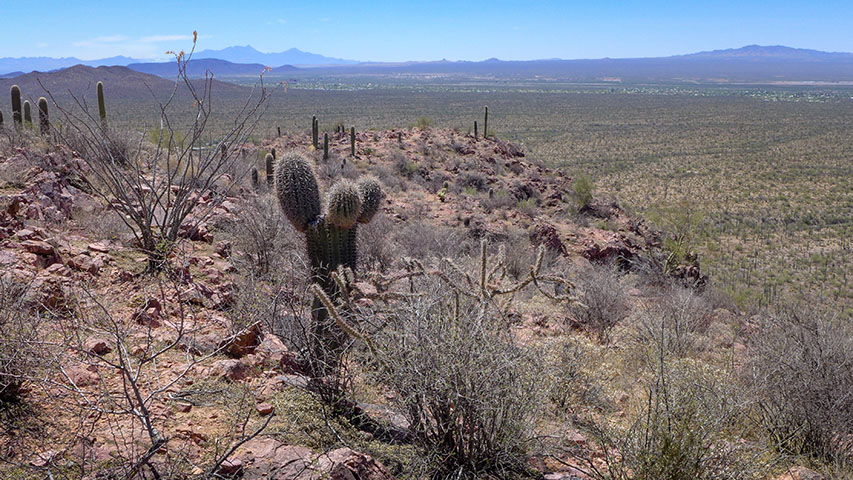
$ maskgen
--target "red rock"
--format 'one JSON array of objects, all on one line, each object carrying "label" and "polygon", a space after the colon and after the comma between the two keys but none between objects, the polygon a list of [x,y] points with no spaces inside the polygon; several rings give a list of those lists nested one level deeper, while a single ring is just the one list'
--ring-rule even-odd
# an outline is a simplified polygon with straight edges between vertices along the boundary
[{"label": "red rock", "polygon": [[316,478],[311,470],[313,459],[315,455],[310,449],[304,447],[287,445],[269,437],[257,437],[247,442],[237,450],[236,456],[246,465],[243,478],[248,479],[281,479],[304,480]]},{"label": "red rock", "polygon": [[177,406],[177,411],[182,413],[186,413],[190,412],[193,406],[192,404],[186,403],[179,403]]},{"label": "red rock", "polygon": [[269,415],[274,412],[274,408],[271,404],[267,403],[260,403],[256,405],[256,408],[258,412],[261,416],[265,416]]},{"label": "red rock", "polygon": [[802,466],[794,466],[776,480],[824,480],[824,476],[819,473]]},{"label": "red rock", "polygon": [[323,473],[325,478],[332,480],[394,480],[391,475],[382,464],[365,454],[354,451],[348,448],[339,448],[326,454],[322,454],[317,458],[318,467]]},{"label": "red rock", "polygon": [[87,272],[91,274],[97,274],[100,268],[97,262],[91,257],[87,255],[78,255],[67,260],[68,266],[80,271]]},{"label": "red rock", "polygon": [[233,476],[240,475],[242,472],[244,467],[243,462],[239,459],[230,459],[224,461],[220,466],[216,473],[223,476]]},{"label": "red rock", "polygon": [[41,236],[37,234],[32,230],[24,228],[18,231],[14,234],[21,240],[41,240]]},{"label": "red rock", "polygon": [[46,256],[51,256],[55,254],[55,248],[47,242],[39,240],[26,240],[21,243],[21,246],[28,252]]},{"label": "red rock", "polygon": [[107,341],[103,339],[97,338],[90,338],[85,342],[84,347],[85,350],[96,355],[104,355],[110,353],[112,350]]},{"label": "red rock", "polygon": [[224,349],[227,354],[233,357],[238,358],[253,353],[260,343],[261,329],[261,325],[259,321],[249,326],[232,338],[227,339],[220,343],[219,347]]},{"label": "red rock", "polygon": [[81,387],[94,384],[98,382],[99,377],[96,369],[93,371],[80,365],[76,365],[65,369],[65,372],[70,379],[76,386]]},{"label": "red rock", "polygon": [[210,368],[210,375],[216,377],[222,377],[234,381],[242,380],[249,376],[249,370],[245,364],[239,360],[233,359],[228,359],[224,360],[220,360],[213,363]]},{"label": "red rock", "polygon": [[106,242],[100,241],[102,242],[98,242],[90,244],[87,247],[89,250],[101,253],[107,253],[111,250],[109,246]]}]

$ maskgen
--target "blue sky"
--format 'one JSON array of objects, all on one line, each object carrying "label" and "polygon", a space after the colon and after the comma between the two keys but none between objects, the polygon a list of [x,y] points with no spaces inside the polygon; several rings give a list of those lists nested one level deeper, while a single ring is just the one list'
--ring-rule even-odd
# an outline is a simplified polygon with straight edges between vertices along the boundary
[{"label": "blue sky", "polygon": [[164,58],[163,51],[186,49],[191,43],[192,30],[199,31],[199,49],[218,49],[233,45],[250,45],[264,52],[281,51],[292,47],[329,56],[361,60],[390,61],[450,59],[455,60],[563,58],[583,58],[661,56],[758,44],[853,52],[853,1],[668,1],[552,0],[532,1],[494,0],[472,1],[434,0],[430,2],[398,1],[359,2],[355,1],[207,0],[202,2],[147,0],[76,1],[72,0],[0,0],[0,57],[41,56],[75,56],[84,60],[120,55],[149,59]]}]

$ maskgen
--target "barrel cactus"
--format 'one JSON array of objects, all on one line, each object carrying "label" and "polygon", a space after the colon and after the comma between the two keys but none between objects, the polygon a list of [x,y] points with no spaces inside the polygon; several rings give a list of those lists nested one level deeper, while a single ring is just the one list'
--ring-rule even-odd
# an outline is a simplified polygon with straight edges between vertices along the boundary
[{"label": "barrel cactus", "polygon": [[[300,154],[290,152],[278,159],[275,175],[276,194],[283,213],[296,230],[305,234],[307,253],[310,261],[312,280],[317,284],[332,298],[338,297],[337,287],[332,275],[341,265],[355,271],[357,264],[357,225],[370,222],[381,207],[384,195],[378,181],[372,177],[363,177],[356,183],[346,180],[340,180],[330,187],[327,193],[326,206],[323,210],[318,183],[308,160]],[[315,341],[315,359],[319,360],[323,371],[336,366],[342,340],[340,329],[329,317],[329,312],[319,299],[314,298],[313,313]]]}]

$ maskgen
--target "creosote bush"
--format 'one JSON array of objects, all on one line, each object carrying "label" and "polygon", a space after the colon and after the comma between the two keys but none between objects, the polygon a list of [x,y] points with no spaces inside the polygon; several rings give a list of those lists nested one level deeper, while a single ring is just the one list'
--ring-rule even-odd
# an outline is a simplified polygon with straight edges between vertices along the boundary
[{"label": "creosote bush", "polygon": [[573,303],[568,306],[569,313],[582,328],[594,334],[601,343],[609,343],[613,328],[627,318],[630,313],[628,299],[625,288],[620,280],[618,269],[615,265],[596,265],[592,264],[577,270],[575,282],[578,289],[579,303]]},{"label": "creosote bush", "polygon": [[449,478],[471,478],[480,473],[516,474],[524,469],[525,442],[532,436],[532,426],[543,401],[539,384],[540,366],[533,351],[516,344],[503,320],[463,299],[457,310],[453,295],[433,282],[418,289],[423,294],[401,304],[391,313],[388,329],[375,337],[378,352],[376,374],[378,382],[391,388],[397,395],[397,401],[426,453],[433,458],[437,474]]},{"label": "creosote bush", "polygon": [[787,307],[766,315],[750,344],[749,372],[758,404],[761,422],[769,434],[773,443],[784,453],[808,455],[823,461],[849,468],[853,467],[853,326],[837,316],[814,309]]}]

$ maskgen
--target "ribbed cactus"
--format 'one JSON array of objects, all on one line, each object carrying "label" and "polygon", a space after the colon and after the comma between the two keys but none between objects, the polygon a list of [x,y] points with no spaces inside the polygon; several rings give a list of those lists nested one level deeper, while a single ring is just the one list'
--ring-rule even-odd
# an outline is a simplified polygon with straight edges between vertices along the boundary
[{"label": "ribbed cactus", "polygon": [[255,191],[259,189],[259,173],[257,168],[253,166],[251,170],[251,181],[252,187]]},{"label": "ribbed cactus", "polygon": [[[322,212],[320,195],[316,178],[307,160],[299,154],[289,153],[277,161],[276,176],[276,192],[282,211],[295,228],[306,235],[306,250],[310,259],[312,279],[332,298],[337,298],[339,293],[332,275],[341,265],[355,271],[357,264],[357,224],[370,222],[381,206],[384,195],[377,180],[371,177],[365,177],[354,183],[348,180],[340,180],[328,190],[325,212]],[[316,298],[313,305],[314,331],[317,343],[314,350],[323,370],[335,367],[341,343],[341,332],[329,318],[329,312],[320,300]]]},{"label": "ribbed cactus", "polygon": [[24,121],[28,127],[32,127],[32,111],[30,102],[26,99],[23,104],[23,111]]},{"label": "ribbed cactus", "polygon": [[318,130],[319,130],[318,126],[318,122],[316,116],[312,116],[312,144],[316,150],[317,149],[319,148],[318,137]]},{"label": "ribbed cactus", "polygon": [[103,83],[100,80],[97,84],[97,96],[98,102],[99,116],[102,124],[106,129],[107,121],[107,116],[105,104],[104,89]]},{"label": "ribbed cactus", "polygon": [[38,100],[39,122],[40,132],[43,135],[47,135],[50,131],[50,124],[48,110],[48,103],[46,97],[40,97]]},{"label": "ribbed cactus", "polygon": [[274,164],[275,158],[274,154],[270,153],[265,156],[265,163],[266,181],[268,186],[272,187],[274,183]]},{"label": "ribbed cactus", "polygon": [[15,124],[16,128],[20,127],[23,119],[22,114],[22,108],[21,93],[20,89],[17,85],[13,85],[10,90],[13,119],[13,123]]},{"label": "ribbed cactus", "polygon": [[4,129],[3,128],[3,115],[1,110],[0,112],[0,130]]},{"label": "ribbed cactus", "polygon": [[351,152],[351,156],[355,156],[355,145],[356,141],[355,132],[355,127],[351,125],[350,134]]},{"label": "ribbed cactus", "polygon": [[329,138],[328,133],[324,133],[323,154],[323,160],[328,160],[329,154]]},{"label": "ribbed cactus", "polygon": [[485,110],[484,115],[483,133],[483,137],[485,140],[488,136],[488,112],[489,114],[488,106],[485,106],[484,109]]}]

